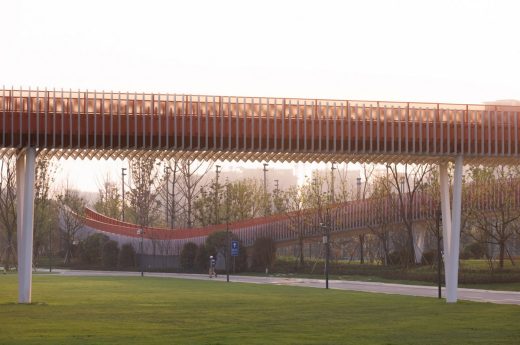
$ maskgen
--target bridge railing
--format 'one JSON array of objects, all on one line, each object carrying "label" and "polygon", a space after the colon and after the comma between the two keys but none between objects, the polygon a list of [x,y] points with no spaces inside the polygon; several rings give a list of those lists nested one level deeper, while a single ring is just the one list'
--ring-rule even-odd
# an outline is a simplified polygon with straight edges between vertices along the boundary
[{"label": "bridge railing", "polygon": [[54,91],[1,89],[0,94],[0,142],[3,147],[35,146],[49,148],[88,149],[147,149],[220,150],[251,152],[261,151],[286,152],[293,154],[316,153],[331,154],[338,152],[358,154],[393,153],[416,155],[441,155],[462,153],[470,157],[489,156],[518,156],[519,107],[512,106],[370,101],[183,95],[84,91]]}]

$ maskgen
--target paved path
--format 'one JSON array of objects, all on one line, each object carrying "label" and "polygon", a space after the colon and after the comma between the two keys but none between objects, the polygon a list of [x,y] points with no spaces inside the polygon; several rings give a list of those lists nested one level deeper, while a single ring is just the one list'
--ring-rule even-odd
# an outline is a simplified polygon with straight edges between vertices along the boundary
[{"label": "paved path", "polygon": [[[371,282],[334,280],[329,280],[329,285],[330,289],[393,294],[428,297],[438,297],[438,292],[437,287],[433,286],[424,286]],[[504,304],[511,304],[520,305],[520,292],[499,291],[475,289],[458,288],[458,299],[463,300]],[[325,288],[325,281],[321,279],[294,278],[290,278],[270,276],[263,277],[259,276],[238,276],[230,275],[230,282],[297,286],[319,288]],[[53,272],[67,276],[140,276],[140,272],[65,270],[58,269]],[[145,276],[150,277],[158,277],[203,280],[210,280],[207,275],[197,274],[167,273],[149,273],[145,272]],[[216,278],[210,279],[217,281],[226,281],[226,275],[221,275]],[[444,287],[441,294],[444,296]]]}]

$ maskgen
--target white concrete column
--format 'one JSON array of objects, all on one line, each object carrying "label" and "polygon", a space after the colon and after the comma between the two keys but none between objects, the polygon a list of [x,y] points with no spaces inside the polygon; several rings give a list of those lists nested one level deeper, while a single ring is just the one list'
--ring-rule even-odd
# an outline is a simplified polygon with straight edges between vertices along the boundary
[{"label": "white concrete column", "polygon": [[441,210],[442,218],[443,240],[443,249],[444,257],[443,257],[445,265],[445,276],[446,286],[450,285],[448,282],[450,277],[449,270],[451,266],[448,265],[449,259],[449,253],[451,230],[451,212],[450,197],[449,189],[450,185],[448,173],[448,164],[444,162],[439,164],[439,174],[440,192]]},{"label": "white concrete column", "polygon": [[21,152],[23,153],[18,154],[16,162],[16,185],[17,183],[16,197],[17,233],[17,268],[19,275],[20,273],[21,267],[24,267],[23,242],[23,203],[24,187],[25,165],[25,152]]},{"label": "white concrete column", "polygon": [[444,256],[446,288],[446,299],[447,303],[457,303],[458,273],[460,240],[462,189],[462,178],[463,158],[461,155],[456,157],[455,164],[453,194],[453,207],[451,210],[449,194],[449,180],[447,168],[447,163],[443,163],[439,164],[439,171],[441,202],[443,233]]},{"label": "white concrete column", "polygon": [[32,277],[33,239],[34,200],[35,168],[35,164],[36,152],[35,148],[28,148],[18,156],[17,165],[17,216],[18,262],[19,292],[19,303],[31,303]]},{"label": "white concrete column", "polygon": [[449,265],[450,269],[448,273],[449,275],[449,279],[447,279],[446,294],[446,299],[448,303],[453,303],[457,302],[458,275],[460,243],[461,221],[462,188],[462,181],[463,159],[462,155],[456,156],[455,164],[455,168],[453,182],[453,192],[452,215],[452,219],[451,232],[449,240]]}]

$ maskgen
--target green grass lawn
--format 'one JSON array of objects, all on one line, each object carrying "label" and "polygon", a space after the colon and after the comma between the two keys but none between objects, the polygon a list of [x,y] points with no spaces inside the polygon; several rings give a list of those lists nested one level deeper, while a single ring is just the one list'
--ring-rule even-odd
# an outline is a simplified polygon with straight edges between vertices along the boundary
[{"label": "green grass lawn", "polygon": [[520,337],[520,307],[469,302],[460,302],[454,305],[436,299],[284,286],[276,286],[144,277],[67,277],[48,275],[34,275],[33,305],[19,305],[14,303],[17,299],[17,276],[0,274],[0,344],[517,344]]}]

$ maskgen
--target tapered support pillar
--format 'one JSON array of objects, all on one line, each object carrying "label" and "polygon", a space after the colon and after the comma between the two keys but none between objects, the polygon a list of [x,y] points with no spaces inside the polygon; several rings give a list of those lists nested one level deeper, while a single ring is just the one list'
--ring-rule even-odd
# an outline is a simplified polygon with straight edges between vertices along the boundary
[{"label": "tapered support pillar", "polygon": [[33,148],[27,148],[18,155],[17,160],[17,230],[18,268],[19,292],[19,303],[31,303],[32,277],[33,238],[34,200],[35,166],[36,150]]},{"label": "tapered support pillar", "polygon": [[461,219],[462,189],[462,178],[463,156],[456,156],[455,165],[453,191],[453,207],[450,211],[449,186],[449,180],[446,162],[439,165],[439,170],[442,220],[443,228],[444,259],[445,263],[446,299],[447,303],[455,303],[457,299],[458,275]]}]

